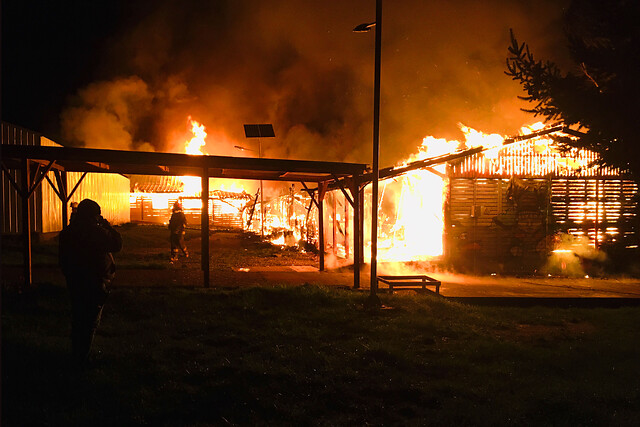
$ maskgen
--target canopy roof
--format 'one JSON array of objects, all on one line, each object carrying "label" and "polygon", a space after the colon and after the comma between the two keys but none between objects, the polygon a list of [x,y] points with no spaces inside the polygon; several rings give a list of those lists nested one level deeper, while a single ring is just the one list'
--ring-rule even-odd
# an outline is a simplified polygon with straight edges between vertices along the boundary
[{"label": "canopy roof", "polygon": [[207,174],[212,178],[247,179],[281,181],[325,182],[362,174],[368,165],[353,163],[237,157],[130,151],[82,148],[12,145],[1,144],[2,162],[9,168],[19,169],[21,160],[27,159],[47,166],[51,164],[54,169],[75,172],[116,173],[126,175],[134,174],[176,176],[203,176]]}]

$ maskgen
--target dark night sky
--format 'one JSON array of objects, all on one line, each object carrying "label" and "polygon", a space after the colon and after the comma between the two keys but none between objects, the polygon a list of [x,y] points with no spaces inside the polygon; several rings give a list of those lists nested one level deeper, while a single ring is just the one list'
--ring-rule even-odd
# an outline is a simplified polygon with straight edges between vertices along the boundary
[{"label": "dark night sky", "polygon": [[[340,2],[228,0],[86,1],[2,0],[2,119],[43,133],[60,142],[96,147],[171,150],[176,141],[183,139],[189,114],[204,124],[208,130],[207,153],[233,155],[232,146],[243,140],[242,123],[269,122],[276,128],[277,140],[267,151],[267,156],[329,160],[370,161],[373,71],[373,34],[352,34],[354,25],[375,20],[375,0],[357,0]],[[562,61],[564,47],[559,20],[562,10],[557,1],[430,1],[385,1],[383,26],[381,134],[381,166],[392,164],[414,152],[425,135],[460,139],[459,122],[488,133],[511,134],[535,119],[519,110],[526,105],[517,99],[522,90],[503,73],[510,28],[514,28],[519,38],[528,42],[536,55]]]},{"label": "dark night sky", "polygon": [[28,0],[4,1],[2,3],[2,93],[3,119],[40,131],[56,132],[59,125],[59,115],[65,104],[67,96],[93,80],[97,73],[96,68],[105,39],[115,32],[118,27],[113,25],[122,19],[116,3],[107,1],[73,2],[32,1]]}]

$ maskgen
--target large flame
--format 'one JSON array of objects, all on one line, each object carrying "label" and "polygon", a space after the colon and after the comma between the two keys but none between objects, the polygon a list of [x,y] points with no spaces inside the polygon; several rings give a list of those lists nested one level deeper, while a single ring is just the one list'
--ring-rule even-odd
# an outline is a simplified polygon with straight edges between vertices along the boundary
[{"label": "large flame", "polygon": [[[143,203],[138,199],[145,200],[151,209],[158,212],[164,211],[166,214],[154,213],[153,217],[164,218],[175,200],[181,200],[185,211],[191,210],[200,212],[202,205],[201,196],[202,188],[201,176],[183,176],[178,178],[182,185],[182,191],[178,193],[131,193],[130,200],[133,207]],[[204,150],[207,134],[205,126],[190,116],[187,119],[188,129],[192,135],[189,139],[178,144],[176,151],[191,155],[203,155],[207,154]],[[223,203],[215,203],[216,209],[215,213],[220,215],[237,214],[243,210],[246,199],[242,197],[227,197]],[[223,193],[245,193],[245,189],[241,182],[234,180],[213,180],[217,185],[216,189],[210,187],[212,191],[219,190]]]},{"label": "large flame", "polygon": [[[201,150],[206,144],[205,139],[207,135],[204,125],[193,119],[189,115],[188,120],[193,137],[184,144],[184,153],[192,155],[202,155],[207,154]],[[181,178],[183,185],[183,194],[190,196],[195,196],[201,193],[202,186],[201,185],[201,177],[183,176]]]},{"label": "large flame", "polygon": [[[443,239],[445,226],[444,211],[447,181],[445,163],[430,168],[413,170],[394,179],[383,183],[380,206],[392,205],[391,212],[380,212],[379,249],[378,259],[384,262],[428,260],[443,255]],[[451,153],[465,149],[483,147],[486,159],[496,158],[506,138],[498,134],[487,134],[464,125],[460,123],[460,128],[464,135],[464,141],[450,140],[428,136],[424,138],[417,152],[404,161],[402,165],[416,161]],[[544,128],[544,124],[540,122],[522,128],[521,133],[525,135]]]},{"label": "large flame", "polygon": [[[378,259],[382,262],[430,261],[443,255],[445,223],[444,209],[448,192],[447,164],[439,164],[428,168],[412,170],[394,178],[382,181],[379,208]],[[416,152],[403,161],[398,167],[421,160],[481,147],[483,155],[469,164],[470,171],[503,175],[542,175],[561,170],[573,170],[588,167],[590,158],[564,154],[554,149],[552,140],[547,137],[538,136],[526,144],[520,144],[521,139],[507,138],[498,134],[487,134],[461,124],[464,141],[448,140],[431,136],[425,137]],[[291,245],[305,239],[312,240],[317,233],[314,216],[309,214],[310,199],[306,194],[296,193],[292,188],[279,195],[265,200],[264,232],[273,243]],[[260,233],[262,219],[259,198],[247,204],[247,199],[230,197],[215,205],[216,214],[222,215],[242,213],[244,228]],[[181,198],[185,209],[201,210],[201,177],[181,177],[184,186],[182,194],[147,194],[153,201],[153,209],[166,209],[171,200]],[[353,245],[353,215],[345,210],[344,215],[337,210],[328,213],[329,219],[339,230],[338,239],[334,230],[333,244],[335,256],[351,258]],[[204,125],[189,117],[188,124],[192,137],[183,143],[182,152],[193,155],[203,155],[207,133]],[[232,193],[247,193],[242,181],[215,180],[211,190]],[[539,122],[521,128],[520,135],[526,135],[544,129],[544,124]],[[598,211],[597,205],[592,208],[585,201],[585,220],[593,220]],[[365,206],[365,228],[370,222],[371,209]],[[371,242],[365,241],[365,257],[369,258]],[[616,233],[606,228],[597,233]],[[370,188],[369,196],[364,198],[370,207]],[[555,253],[568,249],[558,247]]]}]

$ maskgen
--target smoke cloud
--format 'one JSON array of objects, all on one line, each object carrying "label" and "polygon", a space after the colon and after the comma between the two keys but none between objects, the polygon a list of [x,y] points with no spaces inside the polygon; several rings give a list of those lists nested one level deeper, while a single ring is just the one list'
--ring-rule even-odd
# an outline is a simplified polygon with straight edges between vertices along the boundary
[{"label": "smoke cloud", "polygon": [[[175,151],[188,138],[187,117],[191,116],[207,127],[207,153],[221,155],[246,155],[233,148],[236,144],[255,149],[254,141],[244,139],[243,123],[273,123],[277,138],[263,140],[264,156],[273,157],[371,163],[374,34],[361,34],[350,31],[358,24],[375,20],[375,2],[362,0],[340,2],[228,0],[224,1],[166,0],[156,2],[133,2],[128,20],[120,26],[100,66],[103,79],[79,91],[62,115],[62,131],[69,142],[93,147]],[[510,28],[514,28],[518,38],[529,43],[537,56],[561,60],[565,52],[559,23],[562,3],[550,0],[538,2],[501,0],[436,2],[408,1],[385,2],[383,16],[381,135],[381,166],[389,166],[414,153],[426,135],[460,139],[459,122],[489,133],[511,134],[534,119],[519,109],[526,106],[517,96],[523,94],[519,86],[503,74]]]}]

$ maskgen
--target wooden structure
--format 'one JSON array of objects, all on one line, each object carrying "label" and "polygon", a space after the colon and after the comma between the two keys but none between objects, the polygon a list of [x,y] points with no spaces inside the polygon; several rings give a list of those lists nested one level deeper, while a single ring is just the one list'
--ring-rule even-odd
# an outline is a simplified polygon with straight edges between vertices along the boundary
[{"label": "wooden structure", "polygon": [[[571,132],[561,125],[539,131],[504,139],[497,153],[485,153],[490,147],[475,147],[462,151],[424,159],[403,165],[379,170],[380,179],[391,179],[418,169],[428,170],[442,179],[445,187],[446,200],[443,207],[444,228],[442,261],[469,272],[487,272],[530,273],[537,269],[561,239],[577,242],[595,249],[610,249],[613,244],[617,255],[633,257],[633,252],[640,255],[640,208],[639,185],[623,172],[612,168],[597,166],[597,154],[584,150],[562,151],[556,148],[549,139],[540,137],[557,132]],[[363,186],[373,180],[373,173],[364,173],[361,182]],[[448,165],[443,173],[431,167],[440,164]],[[336,183],[332,183],[329,188],[339,193]],[[347,224],[343,223],[337,226],[347,230]]]},{"label": "wooden structure", "polygon": [[[48,171],[54,171],[59,177],[56,191],[63,203],[62,214],[66,225],[68,194],[64,174],[68,172],[95,172],[127,175],[131,174],[177,176],[197,176],[201,178],[203,200],[201,218],[202,240],[202,266],[205,287],[210,284],[209,242],[209,178],[222,178],[300,182],[313,196],[313,202],[322,213],[324,196],[329,185],[335,182],[347,196],[349,190],[353,197],[349,197],[357,218],[360,216],[360,178],[366,168],[365,164],[311,161],[199,155],[79,148],[33,146],[1,145],[2,170],[8,177],[11,169],[20,170],[19,179],[8,178],[20,195],[22,206],[22,223],[27,224],[31,221],[29,206],[34,192],[43,181]],[[31,260],[31,227],[23,227],[25,283],[32,284]],[[354,287],[359,287],[360,256],[354,262]],[[320,270],[324,270],[324,241],[320,241]],[[314,184],[316,188],[309,188],[308,184]]]},{"label": "wooden structure", "polygon": [[563,234],[575,241],[579,240],[595,249],[613,245],[631,250],[637,249],[640,238],[638,184],[622,172],[613,168],[597,166],[597,154],[586,150],[561,151],[547,142],[531,140],[502,148],[496,157],[491,157],[478,153],[450,163],[447,171],[448,185],[448,198],[445,208],[445,245],[447,258],[455,265],[466,264],[464,268],[476,272],[483,267],[511,272],[531,272],[539,268]]},{"label": "wooden structure", "polygon": [[[91,198],[100,204],[104,216],[113,224],[122,224],[128,222],[130,212],[126,205],[129,198],[129,178],[116,174],[89,173],[79,172],[64,172],[65,182],[70,186],[67,190],[68,202],[78,202],[85,198]],[[52,185],[45,183],[33,191],[30,207],[31,231],[37,233],[57,232],[61,230],[63,221],[60,197],[56,193],[57,179],[55,171],[50,171],[44,176],[44,181],[51,181]],[[10,180],[16,181],[20,179],[19,170],[6,169],[0,178],[2,188],[1,193],[2,204],[1,229],[3,234],[22,234],[22,224],[20,220],[22,216],[20,195],[14,188]],[[1,144],[16,145],[49,146],[62,147],[38,133],[3,122],[1,128]]]}]

